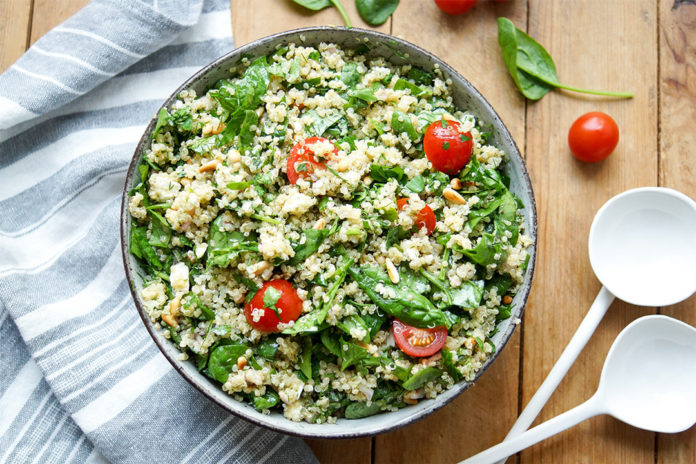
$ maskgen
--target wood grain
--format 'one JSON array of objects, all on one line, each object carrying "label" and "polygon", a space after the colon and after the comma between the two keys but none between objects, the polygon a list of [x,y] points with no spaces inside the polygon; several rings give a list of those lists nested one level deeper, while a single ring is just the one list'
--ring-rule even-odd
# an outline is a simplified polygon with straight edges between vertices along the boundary
[{"label": "wood grain", "polygon": [[[676,189],[686,194],[692,198],[696,198],[696,162],[694,162],[694,147],[696,147],[696,132],[693,125],[696,120],[696,4],[669,0],[661,0],[660,5],[660,34],[659,38],[660,56],[660,125],[661,129],[659,150],[660,158],[660,185]],[[658,439],[658,464],[696,462],[696,427],[679,434],[659,434]],[[696,325],[696,297],[692,297],[679,305],[661,309],[663,313],[684,321],[692,325]]]},{"label": "wood grain", "polygon": [[[527,403],[547,374],[581,321],[601,286],[590,269],[586,245],[590,225],[596,211],[610,197],[629,188],[657,184],[657,30],[656,5],[653,0],[628,0],[604,1],[540,0],[530,3],[528,32],[545,46],[555,60],[561,82],[582,87],[635,91],[635,99],[619,100],[554,91],[538,102],[529,104],[527,114],[527,160],[535,191],[540,225],[537,270],[531,301],[524,322],[522,390],[523,405]],[[652,463],[654,459],[654,434],[636,429],[602,415],[522,452],[521,463],[542,462],[565,463],[590,462],[625,463]],[[585,401],[595,391],[606,354],[616,336],[630,321],[653,310],[615,302],[575,365],[540,415],[540,420],[547,420]],[[613,155],[601,163],[585,164],[575,160],[569,152],[566,141],[568,128],[578,116],[592,110],[604,111],[614,117],[621,129],[621,141]]]},{"label": "wood grain", "polygon": [[0,0],[0,72],[4,71],[18,59],[25,51],[31,24],[30,19],[32,5],[31,1],[23,0]]},{"label": "wood grain", "polygon": [[[478,382],[450,405],[422,421],[398,431],[377,437],[375,441],[375,464],[415,462],[428,463],[440,462],[444,463],[457,462],[502,440],[518,414],[518,383],[520,330],[518,330],[499,358]],[[520,2],[498,5],[491,3],[478,4],[468,15],[454,17],[445,15],[430,1],[402,0],[393,18],[393,33],[434,53],[456,69],[476,86],[497,110],[522,148],[524,139],[524,101],[508,76],[502,63],[497,42],[496,16],[504,15],[519,23],[523,23],[526,16],[526,2]],[[428,26],[414,28],[414,18]]]}]

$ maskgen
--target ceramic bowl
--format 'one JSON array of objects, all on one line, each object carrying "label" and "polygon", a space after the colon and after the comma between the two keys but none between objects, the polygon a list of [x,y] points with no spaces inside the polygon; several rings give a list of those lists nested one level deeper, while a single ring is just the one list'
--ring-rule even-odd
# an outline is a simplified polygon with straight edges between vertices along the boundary
[{"label": "ceramic bowl", "polygon": [[[511,180],[510,189],[523,201],[526,233],[533,241],[531,255],[524,282],[515,298],[511,317],[499,324],[498,331],[492,339],[497,349],[476,375],[477,380],[499,356],[520,321],[529,292],[535,265],[537,222],[535,202],[528,174],[519,151],[508,130],[490,104],[465,78],[436,56],[404,40],[378,32],[353,28],[315,27],[289,31],[266,37],[241,47],[215,60],[188,79],[163,103],[162,107],[168,107],[183,89],[193,89],[200,95],[222,78],[229,78],[229,70],[244,56],[256,58],[274,52],[277,46],[292,43],[315,46],[323,42],[333,42],[346,49],[365,44],[369,47],[368,56],[384,58],[396,65],[409,63],[429,71],[438,65],[446,78],[452,79],[451,89],[456,106],[470,111],[477,116],[481,126],[492,131],[490,142],[505,151],[509,158],[504,169]],[[183,377],[208,398],[230,412],[251,422],[280,432],[310,438],[352,438],[379,434],[405,426],[423,418],[446,405],[470,386],[470,382],[462,381],[436,397],[399,410],[354,420],[339,419],[336,424],[314,424],[292,422],[279,413],[264,415],[249,406],[234,399],[196,369],[192,362],[178,360],[179,351],[172,342],[160,333],[146,314],[140,292],[142,285],[138,264],[129,253],[129,234],[131,219],[128,210],[128,192],[139,182],[138,167],[150,143],[155,124],[154,118],[145,131],[136,149],[128,171],[122,200],[121,217],[122,251],[125,269],[136,306],[151,336],[166,358]]]}]

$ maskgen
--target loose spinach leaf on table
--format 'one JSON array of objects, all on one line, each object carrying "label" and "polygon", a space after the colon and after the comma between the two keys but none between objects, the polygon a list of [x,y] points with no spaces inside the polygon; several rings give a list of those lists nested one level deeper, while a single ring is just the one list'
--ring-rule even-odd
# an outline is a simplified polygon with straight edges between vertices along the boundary
[{"label": "loose spinach leaf on table", "polygon": [[356,0],[356,6],[359,14],[369,25],[377,26],[385,23],[399,5],[399,0]]},{"label": "loose spinach leaf on table", "polygon": [[[436,308],[429,299],[404,285],[394,285],[387,275],[381,269],[366,267],[354,267],[347,269],[351,277],[379,308],[407,324],[422,328],[431,328],[443,325],[449,326],[449,323],[440,309]],[[379,284],[383,292],[376,291]]]},{"label": "loose spinach leaf on table", "polygon": [[555,87],[583,93],[610,96],[632,98],[634,94],[625,92],[612,92],[583,89],[559,83],[554,61],[544,47],[531,37],[515,27],[509,19],[501,17],[498,21],[498,41],[501,48],[503,60],[511,76],[518,88],[525,97],[531,100],[538,100]]},{"label": "loose spinach leaf on table", "polygon": [[315,11],[319,11],[332,5],[335,6],[341,15],[345,23],[345,26],[349,28],[353,26],[348,15],[345,9],[340,0],[293,0],[293,2],[310,10]]}]

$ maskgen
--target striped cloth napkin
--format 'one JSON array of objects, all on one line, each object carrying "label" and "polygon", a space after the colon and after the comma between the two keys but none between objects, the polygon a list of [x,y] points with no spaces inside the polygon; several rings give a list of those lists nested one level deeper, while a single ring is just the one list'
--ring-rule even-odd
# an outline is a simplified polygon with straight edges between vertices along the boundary
[{"label": "striped cloth napkin", "polygon": [[0,77],[0,372],[0,463],[103,462],[153,463],[168,462],[300,463],[317,461],[303,441],[259,428],[227,413],[201,395],[174,371],[152,342],[133,305],[121,262],[119,236],[119,202],[128,163],[140,134],[163,100],[187,77],[207,62],[232,49],[229,0],[95,0],[69,20],[52,30]]}]

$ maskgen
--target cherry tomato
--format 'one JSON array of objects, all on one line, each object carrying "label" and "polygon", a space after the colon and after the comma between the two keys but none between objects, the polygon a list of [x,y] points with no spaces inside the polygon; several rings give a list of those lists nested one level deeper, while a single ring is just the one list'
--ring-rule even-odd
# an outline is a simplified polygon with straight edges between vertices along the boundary
[{"label": "cherry tomato", "polygon": [[428,159],[432,164],[435,169],[450,175],[456,175],[469,161],[473,152],[473,144],[472,137],[470,132],[460,133],[460,124],[456,121],[438,120],[429,125],[426,131],[423,142],[423,148]]},{"label": "cherry tomato", "polygon": [[[295,184],[300,177],[304,178],[312,174],[315,169],[326,169],[325,164],[318,161],[311,149],[310,146],[316,143],[325,142],[331,142],[327,139],[322,137],[310,137],[295,144],[290,153],[287,163],[287,173],[288,179],[291,184]],[[334,156],[338,154],[338,149],[334,144],[334,149],[332,153]]]},{"label": "cherry tomato", "polygon": [[[297,320],[301,313],[302,309],[302,301],[296,291],[288,281],[283,279],[277,279],[271,281],[265,282],[250,301],[245,306],[244,310],[247,321],[256,329],[263,332],[278,332],[278,324]],[[270,287],[280,293],[280,295],[274,292],[267,297],[265,296]],[[273,308],[274,305],[278,315]],[[274,301],[276,301],[272,304],[268,304]]]},{"label": "cherry tomato", "polygon": [[401,350],[408,355],[414,357],[428,357],[438,352],[443,346],[447,337],[447,331],[446,327],[442,326],[431,329],[423,329],[414,327],[406,324],[394,318],[392,325],[392,330],[395,341]]},{"label": "cherry tomato", "polygon": [[464,13],[470,10],[477,2],[477,0],[435,0],[436,5],[445,13],[452,15],[456,15]]},{"label": "cherry tomato", "polygon": [[581,116],[574,122],[570,128],[568,136],[568,144],[573,155],[578,159],[585,162],[595,162],[600,161],[608,157],[617,146],[619,139],[619,130],[615,121],[608,115],[602,112],[590,112]]},{"label": "cherry tomato", "polygon": [[[419,212],[415,217],[415,221],[419,228],[425,227],[429,236],[435,230],[436,224],[436,218],[434,213],[430,206],[425,205]],[[397,200],[397,206],[399,210],[402,210],[408,202],[408,198],[401,198]]]}]

